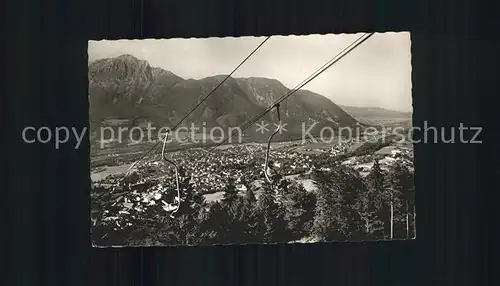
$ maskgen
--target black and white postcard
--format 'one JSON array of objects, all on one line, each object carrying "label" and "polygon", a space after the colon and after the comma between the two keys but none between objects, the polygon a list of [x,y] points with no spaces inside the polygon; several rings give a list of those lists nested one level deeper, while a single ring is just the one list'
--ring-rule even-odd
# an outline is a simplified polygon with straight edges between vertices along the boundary
[{"label": "black and white postcard", "polygon": [[413,164],[411,74],[411,47],[410,32],[290,36],[90,41],[88,46],[89,106],[91,153],[91,197],[92,239],[94,247],[252,244],[415,239],[416,235],[416,213]]}]

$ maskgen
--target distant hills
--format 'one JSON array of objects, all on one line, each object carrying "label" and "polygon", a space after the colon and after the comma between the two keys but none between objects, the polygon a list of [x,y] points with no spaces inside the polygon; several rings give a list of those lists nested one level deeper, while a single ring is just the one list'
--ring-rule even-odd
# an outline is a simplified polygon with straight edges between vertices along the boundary
[{"label": "distant hills", "polygon": [[407,127],[411,126],[412,120],[412,112],[404,112],[392,110],[376,107],[359,107],[347,106],[341,105],[340,107],[357,120],[362,123],[373,125],[395,125]]},{"label": "distant hills", "polygon": [[[89,98],[90,108],[89,113],[91,122],[101,122],[108,119],[145,120],[166,126],[174,125],[204,96],[227,76],[217,75],[201,79],[184,79],[167,70],[151,66],[147,61],[141,60],[131,55],[123,55],[118,57],[97,60],[89,63]],[[214,126],[228,127],[241,125],[253,117],[290,90],[276,79],[252,77],[250,78],[230,78],[212,95],[185,121],[185,125],[205,123],[207,127]],[[324,96],[307,90],[300,90],[282,104],[282,120],[287,122],[289,131],[301,131],[303,123],[311,124],[317,122],[316,129],[326,125],[333,128],[348,126],[354,127],[358,122],[358,117],[395,115],[396,113],[382,109],[371,109],[347,107],[340,107]],[[277,121],[275,111],[262,118],[267,121]],[[401,112],[401,116],[409,116]]]},{"label": "distant hills", "polygon": [[376,107],[358,107],[339,105],[341,108],[354,117],[389,118],[412,118],[412,112],[404,112],[392,110]]}]

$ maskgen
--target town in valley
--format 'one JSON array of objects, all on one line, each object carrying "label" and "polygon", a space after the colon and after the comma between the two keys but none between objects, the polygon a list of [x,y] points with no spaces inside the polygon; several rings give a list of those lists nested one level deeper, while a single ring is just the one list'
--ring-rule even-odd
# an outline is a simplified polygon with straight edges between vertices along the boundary
[{"label": "town in valley", "polygon": [[[104,54],[89,60],[89,83],[91,159],[90,163],[92,236],[93,246],[138,246],[205,245],[261,243],[307,243],[327,241],[348,241],[410,239],[416,238],[416,210],[415,201],[412,133],[412,111],[399,111],[385,107],[336,104],[334,95],[330,96],[307,87],[298,91],[283,102],[241,133],[238,140],[219,143],[212,133],[199,131],[217,128],[224,130],[240,127],[293,88],[279,79],[266,76],[235,75],[228,77],[217,73],[190,78],[155,63],[141,54],[134,54],[132,48],[120,54]],[[171,131],[168,143],[162,141],[165,133],[154,131],[141,141],[133,140],[134,135],[146,134],[151,126],[172,128],[205,95],[216,87],[224,79],[223,84],[180,125],[184,131]],[[102,138],[103,128],[115,134],[124,133],[118,138]],[[303,136],[304,126],[313,126],[310,136]],[[186,131],[191,125],[204,126],[193,132]],[[339,130],[344,127],[356,131],[348,135]],[[370,41],[390,36],[376,33]],[[324,140],[324,129],[335,130]],[[277,125],[286,126],[277,135],[274,131]],[[345,58],[346,66],[350,57],[356,57],[357,50]],[[391,33],[394,35],[405,34],[409,43],[409,33]],[[272,169],[272,179],[266,174]]]}]

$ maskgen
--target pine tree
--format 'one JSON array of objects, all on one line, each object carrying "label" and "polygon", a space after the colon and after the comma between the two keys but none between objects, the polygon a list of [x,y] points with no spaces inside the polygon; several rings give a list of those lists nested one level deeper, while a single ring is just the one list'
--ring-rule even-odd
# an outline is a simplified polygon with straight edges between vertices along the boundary
[{"label": "pine tree", "polygon": [[314,175],[319,186],[317,196],[313,229],[314,234],[323,240],[345,240],[360,239],[365,238],[363,228],[364,222],[359,210],[359,202],[362,193],[366,190],[366,186],[359,174],[351,168],[339,165],[336,165],[331,172],[325,173],[318,172]]},{"label": "pine tree", "polygon": [[346,227],[343,234],[350,239],[363,239],[365,238],[363,226],[364,222],[357,208],[358,204],[363,192],[366,190],[366,186],[358,172],[349,167],[342,166],[338,166],[334,174],[334,183],[340,191],[341,200],[342,202],[340,206],[342,215],[346,222]]},{"label": "pine tree", "polygon": [[395,217],[394,233],[396,238],[410,238],[410,200],[412,200],[413,186],[413,176],[407,167],[397,161],[396,163],[391,166],[388,176],[389,191],[393,202]]},{"label": "pine tree", "polygon": [[345,240],[343,230],[346,226],[346,220],[342,215],[340,209],[340,201],[338,193],[339,191],[324,185],[320,185],[318,189],[312,233],[315,237],[321,241],[336,241]]},{"label": "pine tree", "polygon": [[372,168],[366,179],[368,187],[367,193],[361,198],[365,203],[363,207],[364,211],[363,219],[370,230],[371,236],[373,238],[390,238],[392,221],[391,220],[391,196],[386,177],[386,173],[381,169],[379,162],[376,159]]},{"label": "pine tree", "polygon": [[359,195],[356,203],[355,208],[359,215],[362,227],[361,230],[365,239],[380,239],[384,237],[384,222],[378,217],[383,206],[384,200],[381,193],[384,192],[385,185],[383,173],[378,162],[376,161],[372,170],[367,179],[365,184],[362,180],[361,183],[362,185],[359,191]]},{"label": "pine tree", "polygon": [[231,243],[238,243],[242,238],[242,226],[239,220],[239,212],[240,198],[236,189],[234,180],[230,179],[224,189],[224,195],[221,201],[221,205],[225,218],[224,217],[225,227],[227,232],[221,237],[222,243],[226,244]]},{"label": "pine tree", "polygon": [[145,220],[140,223],[136,227],[135,231],[128,237],[126,245],[135,246],[154,246],[173,245],[177,245],[181,243],[178,239],[176,230],[177,226],[175,221],[170,219],[166,219],[164,220]]},{"label": "pine tree", "polygon": [[301,184],[295,183],[288,186],[288,193],[284,201],[285,211],[285,219],[292,236],[297,240],[309,235],[314,217],[315,199],[316,199],[313,193],[307,192]]},{"label": "pine tree", "polygon": [[228,243],[226,238],[229,231],[228,228],[229,224],[227,220],[227,216],[221,204],[217,201],[211,203],[208,207],[208,211],[204,212],[202,216],[200,227],[200,232],[203,238],[200,244],[221,244]]},{"label": "pine tree", "polygon": [[263,231],[263,224],[264,222],[263,217],[259,211],[257,204],[257,200],[251,189],[248,189],[245,197],[239,199],[236,207],[238,215],[237,217],[239,225],[241,225],[241,233],[245,236],[241,239],[245,242],[242,243],[258,243],[262,241]]},{"label": "pine tree", "polygon": [[269,186],[265,186],[262,193],[259,197],[258,204],[258,210],[263,218],[263,231],[262,238],[263,242],[288,242],[289,236],[288,236],[286,224],[284,218],[284,212],[283,208],[278,205],[275,200],[274,190],[272,190]]},{"label": "pine tree", "polygon": [[365,239],[376,239],[383,238],[384,222],[379,219],[378,213],[380,209],[377,206],[377,200],[380,200],[376,196],[372,188],[366,188],[361,194],[357,203],[356,207],[363,222],[363,230]]},{"label": "pine tree", "polygon": [[243,215],[245,226],[245,235],[249,243],[257,243],[262,242],[263,238],[263,233],[264,217],[260,212],[258,206],[258,202],[253,188],[248,188],[245,195],[244,205],[242,208]]},{"label": "pine tree", "polygon": [[258,211],[257,204],[257,200],[253,191],[250,187],[247,190],[245,196],[239,196],[237,191],[232,181],[231,180],[225,189],[225,194],[220,205],[224,217],[223,222],[225,233],[220,235],[220,241],[225,244],[261,242],[262,232],[262,216]]}]

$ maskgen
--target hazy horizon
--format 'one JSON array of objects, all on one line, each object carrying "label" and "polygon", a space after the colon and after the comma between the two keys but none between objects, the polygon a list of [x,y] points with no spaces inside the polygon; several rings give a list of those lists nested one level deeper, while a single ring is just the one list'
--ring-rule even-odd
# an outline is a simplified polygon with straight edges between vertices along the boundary
[{"label": "hazy horizon", "polygon": [[[375,107],[404,112],[412,112],[411,81],[411,51],[410,32],[377,33],[354,50],[303,88],[322,95],[339,105],[358,107]],[[198,79],[218,75],[227,75],[263,41],[265,37],[221,38],[185,39],[89,41],[88,52],[89,62],[105,58],[111,58],[127,54],[146,61],[153,67],[158,67],[169,71],[185,79]],[[348,45],[361,36],[361,32],[357,34],[340,34],[297,36],[273,36],[246,62],[232,75],[236,78],[261,77],[275,79],[291,89],[306,78]],[[164,55],[175,55],[170,57]]]}]

